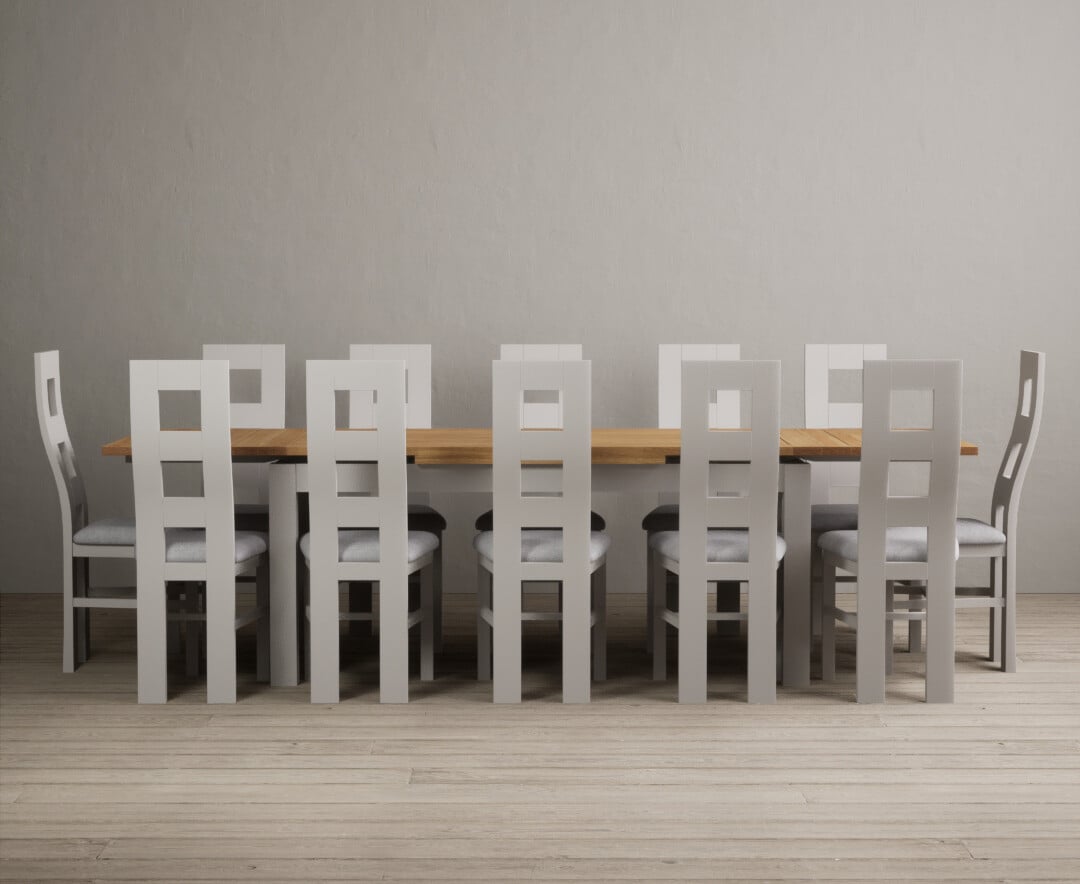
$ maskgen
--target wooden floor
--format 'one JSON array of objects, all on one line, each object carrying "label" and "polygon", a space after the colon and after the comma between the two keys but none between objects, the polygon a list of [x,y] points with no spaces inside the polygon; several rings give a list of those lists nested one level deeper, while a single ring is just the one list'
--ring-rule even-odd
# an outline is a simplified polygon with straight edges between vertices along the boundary
[{"label": "wooden floor", "polygon": [[434,685],[414,684],[414,702],[407,706],[378,706],[372,639],[350,640],[342,704],[312,708],[303,689],[271,689],[254,683],[250,640],[241,647],[241,699],[234,707],[205,706],[203,685],[174,673],[172,698],[164,707],[135,704],[134,617],[127,611],[102,612],[94,624],[94,657],[73,676],[59,673],[59,602],[55,596],[0,596],[0,879],[12,881],[620,880],[1079,881],[1080,863],[1080,596],[1023,596],[1019,630],[1020,672],[1006,676],[985,663],[985,613],[959,614],[957,702],[947,707],[922,704],[921,660],[900,653],[885,707],[853,704],[853,636],[842,632],[839,683],[781,693],[774,708],[744,704],[740,639],[713,640],[709,705],[678,707],[674,681],[652,684],[641,644],[643,613],[640,596],[612,597],[611,681],[597,688],[590,706],[564,708],[558,701],[558,648],[553,624],[531,624],[526,639],[526,703],[495,707],[474,679],[472,598],[454,595],[449,601],[447,650]]}]

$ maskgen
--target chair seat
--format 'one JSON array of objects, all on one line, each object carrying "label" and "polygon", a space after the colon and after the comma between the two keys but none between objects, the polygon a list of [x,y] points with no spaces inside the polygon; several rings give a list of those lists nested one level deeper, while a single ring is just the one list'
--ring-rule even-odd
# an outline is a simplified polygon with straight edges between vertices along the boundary
[{"label": "chair seat", "polygon": [[[886,529],[886,546],[885,557],[887,562],[927,562],[927,529],[923,527],[894,527]],[[819,539],[818,544],[820,549],[851,561],[858,561],[858,530],[845,530],[825,533]],[[959,556],[959,544],[956,545],[956,555]]]},{"label": "chair seat", "polygon": [[1000,545],[1005,544],[1007,539],[1005,534],[998,529],[987,523],[973,518],[957,518],[957,541],[962,546],[977,546]]},{"label": "chair seat", "polygon": [[[339,562],[348,563],[375,563],[380,561],[380,553],[378,531],[371,529],[344,529],[338,531]],[[439,538],[432,533],[409,530],[408,535],[408,544],[407,555],[409,563],[415,562],[437,549],[439,545]],[[300,539],[300,549],[306,560],[309,560],[310,540],[310,532]]]},{"label": "chair seat", "polygon": [[831,531],[854,530],[858,528],[858,505],[853,503],[842,503],[838,504],[817,504],[812,506],[811,513],[811,531],[815,534],[823,534]]},{"label": "chair seat", "polygon": [[[731,563],[748,562],[749,546],[749,532],[745,529],[710,529],[707,533],[707,563]],[[652,535],[648,544],[661,555],[675,561],[679,561],[679,531],[665,531]],[[786,543],[782,537],[776,536],[776,561],[780,562],[786,552]]]},{"label": "chair seat", "polygon": [[408,526],[410,530],[426,532],[437,534],[447,528],[447,522],[444,516],[432,507],[425,504],[408,504]]},{"label": "chair seat", "polygon": [[[171,528],[165,530],[165,561],[172,563],[201,563],[206,561],[206,538],[204,529],[184,528]],[[234,563],[243,563],[268,551],[267,534],[252,531],[236,531]]]},{"label": "chair seat", "polygon": [[[482,532],[489,532],[493,530],[493,510],[488,510],[476,518],[475,525],[475,530]],[[600,532],[606,530],[606,523],[603,517],[595,512],[591,512],[591,530],[594,532]]]},{"label": "chair seat", "polygon": [[[529,529],[521,531],[522,562],[543,563],[557,563],[563,560],[563,544],[561,531],[545,529]],[[611,540],[607,533],[600,531],[593,531],[590,535],[590,563],[596,563],[608,552]],[[474,547],[480,555],[490,560],[494,558],[494,534],[491,530],[477,534],[473,543]]]},{"label": "chair seat", "polygon": [[647,514],[642,521],[642,529],[651,534],[664,531],[677,531],[679,527],[679,504],[665,504],[656,507]]},{"label": "chair seat", "polygon": [[134,546],[136,535],[135,520],[128,518],[107,518],[92,522],[75,533],[72,539],[75,544],[91,546]]}]

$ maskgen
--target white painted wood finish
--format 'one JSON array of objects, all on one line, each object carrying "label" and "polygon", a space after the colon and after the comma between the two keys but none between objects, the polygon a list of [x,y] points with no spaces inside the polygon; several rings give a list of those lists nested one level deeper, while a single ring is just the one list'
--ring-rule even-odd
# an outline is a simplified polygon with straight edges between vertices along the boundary
[{"label": "white painted wood finish", "polygon": [[[166,587],[169,582],[205,583],[207,702],[232,704],[236,698],[236,628],[257,619],[260,645],[268,641],[268,579],[265,554],[236,563],[230,424],[229,362],[222,360],[152,361],[132,360],[130,364],[130,396],[133,476],[135,489],[138,634],[138,695],[140,703],[164,703],[167,698],[166,619]],[[160,415],[160,393],[169,391],[198,392],[200,401],[198,430],[162,430]],[[201,562],[166,562],[165,530],[176,528],[202,529],[205,533],[205,560]],[[199,463],[203,485],[201,496],[183,497],[165,495],[162,466],[179,462]],[[244,617],[236,617],[236,576],[257,577],[256,607]],[[267,660],[265,647],[260,653],[260,661]]]},{"label": "white painted wood finish", "polygon": [[[581,344],[502,344],[500,348],[500,361],[578,361],[582,359],[583,350]],[[546,401],[541,397],[531,401],[524,398],[520,404],[522,427],[536,429],[554,429],[562,426],[562,400]]]},{"label": "white painted wood finish", "polygon": [[[411,561],[408,552],[406,452],[405,360],[316,360],[307,362],[308,486],[311,529],[309,555],[310,686],[312,703],[337,703],[339,698],[339,583],[357,581],[379,584],[379,662],[380,700],[385,703],[408,702],[408,629],[419,622],[422,633],[421,678],[433,678],[432,554]],[[339,562],[338,535],[339,529],[376,529],[379,533],[379,561],[371,563]],[[371,407],[368,427],[337,430],[336,393],[342,391]],[[408,574],[421,571],[421,616],[409,617]]]},{"label": "white painted wood finish", "polygon": [[[740,344],[659,344],[658,352],[658,428],[680,428],[682,367],[683,361],[740,360]],[[740,397],[738,391],[721,391],[716,393],[717,400],[710,404],[710,425],[719,428],[740,426]],[[653,576],[655,570],[652,547],[647,543],[652,532],[647,532],[646,587],[646,649],[651,655],[653,636],[652,614],[654,607],[652,601],[654,589]],[[717,586],[718,610],[736,611],[739,603],[739,591],[738,586]],[[739,630],[738,622],[717,623],[717,633],[734,634]],[[660,504],[677,503],[677,495],[661,495]]]},{"label": "white painted wood finish", "polygon": [[[954,643],[957,497],[960,443],[962,364],[955,360],[883,360],[864,363],[862,450],[859,501],[858,558],[853,560],[824,551],[822,659],[824,679],[830,680],[834,675],[835,623],[838,619],[857,628],[857,702],[882,703],[885,697],[887,621],[898,619],[925,619],[927,623],[926,694],[927,702],[952,702],[954,691]],[[926,562],[890,562],[885,556],[887,527],[926,527],[928,548]],[[895,428],[894,393],[916,391],[932,394],[932,426],[928,428]],[[890,487],[890,466],[894,463],[926,463],[930,469],[926,496],[897,496]],[[894,580],[925,580],[928,586],[926,611],[888,612],[887,595]],[[857,575],[857,613],[846,612],[835,606],[837,568]]]},{"label": "white painted wood finish", "polygon": [[[431,373],[431,344],[351,344],[349,355],[350,360],[404,360],[406,367],[406,428],[428,428],[432,427],[431,418],[432,380]],[[350,394],[349,415],[350,426],[357,427],[372,426],[372,404],[369,397],[357,390]]]},{"label": "white painted wood finish", "polygon": [[[862,426],[863,403],[834,401],[834,394],[830,382],[830,372],[834,370],[862,371],[865,360],[882,360],[887,358],[887,349],[885,344],[807,344],[805,348],[804,387],[805,427],[810,428],[858,428]],[[858,503],[859,463],[841,463],[817,463],[812,470],[814,503]]]},{"label": "white painted wood finish", "polygon": [[[260,399],[252,402],[230,402],[230,426],[240,428],[283,428],[285,424],[286,384],[286,351],[284,345],[203,344],[203,360],[227,360],[231,371],[236,370],[259,372]],[[233,467],[234,499],[235,504],[269,506],[269,486],[268,463],[235,463]]]},{"label": "white painted wood finish", "polygon": [[[707,623],[710,618],[743,618],[742,614],[709,614],[706,607],[708,584],[729,580],[748,583],[748,700],[756,704],[776,701],[777,522],[780,367],[778,361],[695,361],[682,363],[679,554],[677,559],[654,552],[655,584],[661,586],[667,570],[679,575],[679,611],[669,611],[661,593],[654,593],[654,678],[666,677],[666,624],[678,628],[678,696],[681,703],[701,703],[707,699]],[[709,528],[747,528],[749,533],[748,562],[708,562],[705,550]],[[718,429],[710,425],[717,392],[750,396],[750,418],[747,427]],[[746,464],[742,469],[732,469],[734,464]]]},{"label": "white painted wood finish", "polygon": [[[521,701],[522,591],[523,583],[558,581],[561,585],[561,613],[563,702],[584,703],[590,698],[591,645],[597,645],[596,677],[603,677],[604,656],[603,573],[605,557],[590,562],[591,452],[591,362],[574,359],[559,361],[498,360],[493,363],[493,455],[494,549],[491,561],[480,556],[480,676],[488,674],[485,656],[490,643],[492,654],[493,695],[496,703],[516,703]],[[562,531],[562,562],[522,562],[522,531],[549,527]],[[525,404],[536,391],[558,404],[557,425],[538,429],[526,414]]]},{"label": "white painted wood finish", "polygon": [[[973,544],[960,542],[959,553],[961,558],[984,558],[989,560],[990,580],[987,586],[966,586],[957,588],[957,605],[969,608],[989,608],[989,659],[998,661],[1005,672],[1016,672],[1016,563],[1019,504],[1025,476],[1037,441],[1042,416],[1045,374],[1045,353],[1021,350],[1018,395],[1012,431],[995,480],[988,523],[1006,535],[1005,544]],[[895,591],[908,595],[917,610],[925,589],[899,584]]]},{"label": "white painted wood finish", "polygon": [[109,546],[75,544],[72,536],[89,523],[89,513],[85,489],[63,411],[58,351],[34,353],[36,407],[40,432],[58,494],[61,515],[63,635],[62,654],[62,671],[70,673],[87,658],[89,651],[89,609],[96,607],[135,607],[135,597],[115,591],[96,593],[90,587],[89,558],[134,558],[134,546],[123,545]]},{"label": "white painted wood finish", "polygon": [[[431,428],[432,377],[431,372],[431,344],[351,344],[349,358],[353,360],[404,360],[406,367],[406,428]],[[442,572],[443,531],[434,531],[440,542],[434,554],[433,566],[436,648],[441,651],[442,639]],[[372,427],[373,413],[370,394],[354,390],[349,397],[349,427]],[[350,612],[371,613],[372,607],[370,584],[357,583],[350,587]],[[430,505],[430,495],[421,492],[410,491],[409,503]],[[354,621],[350,626],[357,634],[370,632],[371,622]]]}]

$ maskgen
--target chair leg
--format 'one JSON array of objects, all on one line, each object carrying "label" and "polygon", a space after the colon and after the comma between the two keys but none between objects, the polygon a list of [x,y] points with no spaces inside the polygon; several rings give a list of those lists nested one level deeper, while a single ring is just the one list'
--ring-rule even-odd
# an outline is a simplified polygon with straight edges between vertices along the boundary
[{"label": "chair leg", "polygon": [[434,591],[433,607],[435,652],[442,653],[444,644],[443,627],[443,592],[442,531],[438,532],[439,544],[434,553],[432,567],[433,571]]},{"label": "chair leg", "polygon": [[606,563],[594,572],[591,579],[595,622],[592,632],[593,677],[595,681],[602,682],[607,680],[607,639],[606,616]]},{"label": "chair leg", "polygon": [[1015,672],[1017,663],[1016,652],[1016,617],[1017,613],[1016,602],[1017,584],[1016,579],[1015,554],[1011,536],[1007,544],[1005,558],[1001,565],[1003,572],[1003,595],[1004,605],[1002,609],[1000,642],[1001,648],[1001,668],[1006,672]]},{"label": "chair leg", "polygon": [[[908,652],[913,654],[920,653],[922,649],[922,620],[910,620],[908,623]],[[911,598],[911,611],[925,611],[925,602],[920,597]]]},{"label": "chair leg", "polygon": [[[200,671],[200,640],[202,632],[202,623],[193,616],[189,616],[185,624],[185,673],[188,678],[197,678]],[[190,615],[197,615],[199,611],[199,595],[198,584],[192,582],[183,585],[184,601],[185,612]]]},{"label": "chair leg", "polygon": [[667,573],[658,556],[654,555],[652,577],[653,591],[652,595],[653,661],[653,679],[660,681],[667,680],[667,624],[662,615],[667,607]]},{"label": "chair leg", "polygon": [[420,675],[421,681],[434,681],[434,656],[436,644],[436,599],[434,563],[420,571],[421,641],[421,656]]},{"label": "chair leg", "polygon": [[822,585],[822,619],[821,623],[822,649],[822,681],[831,682],[835,681],[835,636],[836,622],[835,618],[836,592],[836,567],[826,562],[823,566]]},{"label": "chair leg", "polygon": [[894,665],[894,628],[895,622],[889,615],[894,611],[895,597],[895,590],[893,581],[886,581],[886,610],[885,633],[885,656],[886,675],[892,674]]},{"label": "chair leg", "polygon": [[[1004,622],[1004,611],[992,607],[989,612],[989,624],[988,659],[992,662],[1000,664],[1002,647],[1001,636],[1002,627]],[[990,587],[995,600],[1003,598],[1003,571],[1001,557],[990,559]]]},{"label": "chair leg", "polygon": [[477,608],[477,677],[479,681],[490,681],[492,676],[492,628],[482,616],[483,608],[491,608],[492,591],[491,576],[482,565],[478,565]]},{"label": "chair leg", "polygon": [[260,612],[256,625],[256,635],[257,681],[261,683],[268,683],[270,679],[270,608],[269,585],[269,571],[268,566],[264,564],[257,569],[256,576],[256,605]]},{"label": "chair leg", "polygon": [[653,651],[653,619],[654,615],[653,600],[655,591],[654,582],[654,552],[651,546],[647,541],[646,585],[646,652],[651,655]]},{"label": "chair leg", "polygon": [[310,572],[305,572],[304,590],[301,607],[302,628],[304,636],[304,674],[309,683],[311,676],[311,628],[309,612],[310,585]]},{"label": "chair leg", "polygon": [[235,575],[230,564],[227,568],[220,568],[219,573],[212,573],[211,567],[207,568],[206,593],[207,698],[208,703],[233,704],[236,699],[236,587]]},{"label": "chair leg", "polygon": [[[90,651],[90,610],[86,608],[75,608],[76,621],[77,663],[81,665],[87,661]],[[74,591],[75,596],[84,598],[89,595],[89,558],[76,558],[74,566],[74,574],[75,578]]]}]

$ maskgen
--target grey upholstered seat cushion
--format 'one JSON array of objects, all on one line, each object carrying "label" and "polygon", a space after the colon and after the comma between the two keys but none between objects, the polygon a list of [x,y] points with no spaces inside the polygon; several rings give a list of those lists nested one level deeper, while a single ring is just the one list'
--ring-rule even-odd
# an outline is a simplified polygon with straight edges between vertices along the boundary
[{"label": "grey upholstered seat cushion", "polygon": [[665,504],[656,507],[647,514],[642,521],[642,529],[652,534],[663,531],[677,531],[679,527],[679,504]]},{"label": "grey upholstered seat cushion", "polygon": [[[378,531],[371,529],[341,529],[338,533],[339,561],[349,563],[374,563],[380,561]],[[433,533],[409,530],[408,535],[408,542],[407,556],[410,563],[419,560],[439,547],[439,539]],[[310,534],[305,534],[300,540],[300,549],[306,561],[309,557],[310,543]]]},{"label": "grey upholstered seat cushion", "polygon": [[812,533],[821,534],[832,531],[845,530],[855,530],[858,526],[858,504],[843,503],[841,504],[817,504],[812,506],[811,515],[811,527]]},{"label": "grey upholstered seat cushion", "polygon": [[957,518],[957,541],[962,546],[981,546],[1005,544],[1007,539],[1005,534],[991,525],[980,520],[971,518]]},{"label": "grey upholstered seat cushion", "polygon": [[[711,563],[732,562],[748,562],[749,536],[747,529],[710,529],[707,535],[707,561]],[[664,557],[679,561],[679,531],[665,531],[652,535],[649,545]],[[786,552],[786,543],[782,537],[776,536],[776,562],[780,561]]]},{"label": "grey upholstered seat cushion", "polygon": [[[545,529],[528,529],[522,531],[522,562],[553,563],[562,562],[562,531]],[[610,546],[610,537],[606,532],[593,531],[590,535],[590,562],[595,563],[606,554]],[[490,560],[494,554],[494,532],[488,531],[478,534],[474,539],[474,547],[480,555]]]},{"label": "grey upholstered seat cushion", "polygon": [[410,530],[437,533],[446,529],[447,525],[445,517],[434,508],[424,504],[408,504],[408,526]]},{"label": "grey upholstered seat cushion", "polygon": [[[200,563],[206,561],[206,547],[205,530],[192,528],[170,528],[165,530],[166,561],[172,563]],[[266,552],[268,548],[266,534],[252,531],[236,531],[235,536],[235,563],[242,563]]]},{"label": "grey upholstered seat cushion", "polygon": [[[488,532],[493,530],[493,510],[488,510],[478,516],[475,522],[475,530],[482,532]],[[606,523],[603,517],[595,512],[591,512],[591,530],[595,532],[604,531],[606,528]]]},{"label": "grey upholstered seat cushion", "polygon": [[74,543],[83,545],[96,546],[134,546],[136,534],[135,523],[134,519],[122,518],[107,518],[92,522],[75,533],[72,538]]},{"label": "grey upholstered seat cushion", "polygon": [[[886,562],[927,562],[927,529],[922,527],[893,527],[886,530]],[[853,530],[827,532],[819,538],[818,545],[821,550],[832,553],[850,561],[858,561],[858,530]],[[957,544],[955,555],[959,556],[959,545]]]}]

